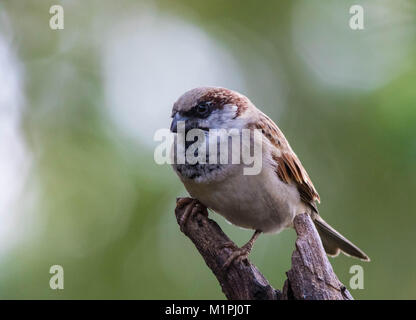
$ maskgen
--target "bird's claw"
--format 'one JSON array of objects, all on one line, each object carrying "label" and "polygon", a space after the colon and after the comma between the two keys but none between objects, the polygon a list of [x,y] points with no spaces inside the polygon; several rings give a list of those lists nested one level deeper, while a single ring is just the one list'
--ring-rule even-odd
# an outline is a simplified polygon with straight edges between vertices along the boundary
[{"label": "bird's claw", "polygon": [[183,214],[180,219],[179,224],[182,231],[183,231],[189,219],[194,215],[198,213],[199,213],[203,214],[207,216],[208,214],[206,207],[201,204],[197,199],[186,198],[182,198],[177,201],[177,208],[181,209],[185,206],[187,206],[184,213]]},{"label": "bird's claw", "polygon": [[195,199],[189,198],[178,198],[176,203],[177,209],[181,209],[186,205],[187,205]]},{"label": "bird's claw", "polygon": [[230,249],[234,251],[239,249],[235,243],[231,241],[227,241],[220,245],[220,249],[226,249],[224,248]]},{"label": "bird's claw", "polygon": [[227,259],[223,266],[223,269],[228,269],[233,262],[236,261],[237,263],[241,263],[243,261],[247,260],[251,250],[248,248],[244,246],[243,247],[235,249],[232,253]]},{"label": "bird's claw", "polygon": [[248,255],[249,255],[256,240],[261,233],[261,232],[262,231],[256,230],[252,237],[250,239],[245,245],[240,248],[239,248],[232,242],[231,241],[224,243],[222,247],[226,247],[234,249],[233,250],[232,254],[227,258],[227,260],[223,266],[223,269],[227,269],[231,264],[235,260],[239,263],[243,261],[247,261],[248,259]]}]

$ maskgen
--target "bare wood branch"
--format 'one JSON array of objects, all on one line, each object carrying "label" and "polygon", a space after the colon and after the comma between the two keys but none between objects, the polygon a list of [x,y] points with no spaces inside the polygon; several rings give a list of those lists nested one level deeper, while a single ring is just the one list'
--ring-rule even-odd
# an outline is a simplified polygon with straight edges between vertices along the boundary
[{"label": "bare wood branch", "polygon": [[[258,300],[303,299],[352,299],[352,297],[336,276],[327,258],[318,234],[310,217],[306,214],[299,215],[294,219],[294,224],[298,237],[296,243],[296,248],[292,256],[292,268],[287,273],[288,279],[285,284],[282,292],[273,288],[266,279],[249,260],[239,262],[235,261],[227,269],[223,267],[229,256],[233,253],[233,249],[224,246],[232,242],[224,233],[215,221],[209,219],[206,209],[203,209],[204,214],[198,213],[191,216],[181,230],[193,243],[217,279],[227,299],[234,300]],[[176,207],[175,214],[179,224],[187,206],[182,208]]]},{"label": "bare wood branch", "polygon": [[334,272],[325,252],[318,233],[312,220],[308,214],[300,214],[295,217],[294,222],[294,227],[297,233],[296,248],[292,255],[292,267],[287,273],[288,280],[285,282],[283,298],[287,299],[291,297],[298,300],[349,300],[353,299],[351,295],[346,288],[338,279]]},{"label": "bare wood branch", "polygon": [[[233,251],[229,248],[224,248],[224,245],[232,242],[221,229],[216,222],[208,218],[207,215],[197,214],[190,217],[183,229],[184,234],[190,238],[204,259],[207,265],[212,271],[218,280],[226,297],[231,300],[275,300],[280,296],[280,292],[271,287],[268,282],[255,266],[250,263],[233,263],[226,271],[223,266]],[[186,206],[183,208],[177,208],[175,212],[178,224],[185,211]]]}]

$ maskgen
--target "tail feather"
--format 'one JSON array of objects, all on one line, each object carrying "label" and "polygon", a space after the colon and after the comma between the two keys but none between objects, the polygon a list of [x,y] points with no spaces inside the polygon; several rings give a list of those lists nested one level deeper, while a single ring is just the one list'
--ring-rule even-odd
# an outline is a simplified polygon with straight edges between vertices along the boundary
[{"label": "tail feather", "polygon": [[322,241],[322,243],[327,254],[333,256],[337,256],[341,250],[345,254],[358,258],[365,261],[370,261],[370,258],[361,250],[338,232],[322,219],[320,216],[316,215],[314,221],[314,222]]}]

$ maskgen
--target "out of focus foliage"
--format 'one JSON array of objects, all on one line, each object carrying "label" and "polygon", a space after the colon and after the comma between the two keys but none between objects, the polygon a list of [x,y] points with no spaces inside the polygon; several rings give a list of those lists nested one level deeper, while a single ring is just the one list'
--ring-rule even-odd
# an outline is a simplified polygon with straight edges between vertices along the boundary
[{"label": "out of focus foliage", "polygon": [[[309,173],[322,198],[321,215],[370,255],[372,262],[366,263],[343,256],[331,260],[338,277],[348,286],[350,266],[357,264],[364,266],[364,290],[350,290],[356,298],[416,298],[416,255],[413,244],[416,227],[413,193],[416,189],[416,3],[410,0],[392,1],[176,1],[58,1],[0,0],[0,78],[1,156],[0,239],[0,298],[91,298],[196,299],[223,298],[219,285],[190,242],[180,233],[173,214],[176,197],[187,193],[168,165],[158,167],[153,158],[155,130],[169,126],[170,109],[175,99],[186,90],[202,85],[226,86],[244,93],[260,108],[272,117],[284,132]],[[288,230],[278,235],[261,235],[250,257],[276,288],[282,287],[294,247],[295,232]],[[349,28],[349,6],[359,3],[364,7],[365,30],[354,31]],[[52,31],[49,27],[49,7],[58,3],[64,7],[65,29]],[[252,233],[227,224],[221,216],[211,214],[231,238],[242,245]],[[65,290],[49,289],[49,267],[55,264],[63,265],[65,275]]]}]

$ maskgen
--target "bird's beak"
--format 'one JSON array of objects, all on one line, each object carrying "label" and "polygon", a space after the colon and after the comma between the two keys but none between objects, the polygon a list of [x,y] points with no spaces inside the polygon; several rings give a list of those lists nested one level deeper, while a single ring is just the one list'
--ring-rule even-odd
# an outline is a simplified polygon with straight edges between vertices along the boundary
[{"label": "bird's beak", "polygon": [[178,113],[177,112],[173,118],[170,129],[171,132],[176,133],[177,133],[177,126],[178,122],[182,121],[185,122],[188,118],[184,116],[182,116]]}]

